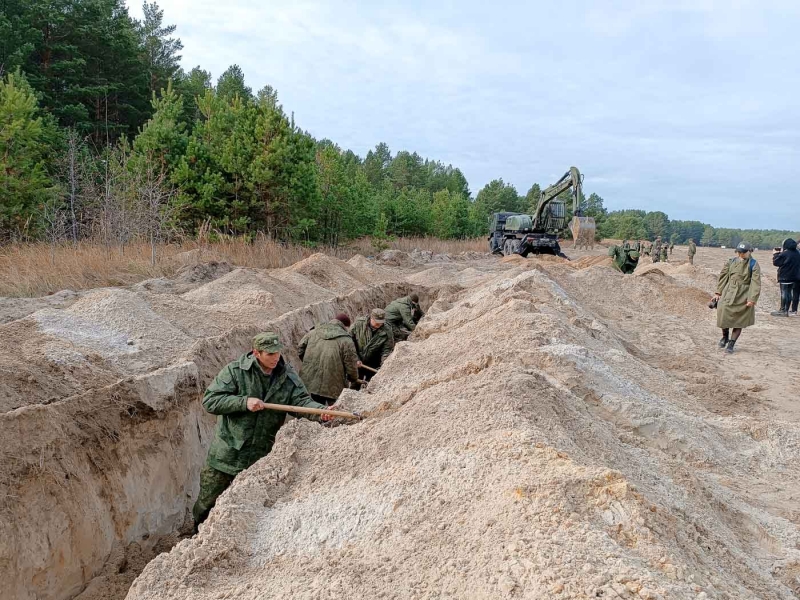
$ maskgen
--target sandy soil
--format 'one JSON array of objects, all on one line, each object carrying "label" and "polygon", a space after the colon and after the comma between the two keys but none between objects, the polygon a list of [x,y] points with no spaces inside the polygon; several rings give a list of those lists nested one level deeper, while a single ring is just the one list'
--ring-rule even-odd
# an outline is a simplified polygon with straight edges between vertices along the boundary
[{"label": "sandy soil", "polygon": [[[232,598],[486,598],[791,599],[800,594],[800,443],[795,356],[800,320],[770,318],[778,293],[767,253],[756,255],[764,270],[764,289],[755,327],[746,330],[733,356],[719,353],[713,312],[705,307],[728,251],[700,249],[694,267],[685,264],[685,249],[678,248],[668,265],[641,265],[635,275],[623,276],[601,260],[439,260],[404,276],[419,282],[438,281],[443,289],[408,343],[402,342],[366,392],[346,392],[340,402],[367,415],[362,423],[331,428],[298,419],[282,430],[272,454],[241,475],[220,501],[198,536],[184,541],[149,564],[128,593],[129,600]],[[569,252],[571,258],[600,257],[605,250]],[[391,256],[382,261],[406,265],[419,259]]]}]

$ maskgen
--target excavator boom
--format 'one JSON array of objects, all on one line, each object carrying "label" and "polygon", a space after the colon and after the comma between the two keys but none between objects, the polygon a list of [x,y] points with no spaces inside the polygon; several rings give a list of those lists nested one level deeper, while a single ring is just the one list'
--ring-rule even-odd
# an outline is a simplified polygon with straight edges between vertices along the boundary
[{"label": "excavator boom", "polygon": [[580,217],[580,203],[582,180],[582,176],[576,167],[571,167],[557,182],[541,192],[540,198],[534,218],[533,227],[534,230],[540,229],[544,226],[543,219],[544,209],[555,199],[564,192],[572,188],[573,202],[573,214]]}]

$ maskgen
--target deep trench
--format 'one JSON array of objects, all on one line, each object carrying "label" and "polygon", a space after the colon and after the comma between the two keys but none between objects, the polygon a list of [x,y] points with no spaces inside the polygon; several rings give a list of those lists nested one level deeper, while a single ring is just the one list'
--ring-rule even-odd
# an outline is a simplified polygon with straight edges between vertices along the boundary
[{"label": "deep trench", "polygon": [[[412,286],[402,283],[386,283],[355,290],[349,294],[309,305],[284,314],[259,328],[239,328],[217,337],[200,339],[190,350],[190,359],[139,377],[130,378],[51,403],[23,407],[0,415],[0,437],[18,448],[6,448],[0,473],[0,570],[0,600],[87,600],[124,598],[134,578],[154,556],[169,549],[192,530],[189,512],[199,487],[198,478],[213,431],[214,418],[203,411],[200,401],[203,389],[222,366],[246,350],[253,335],[262,329],[277,329],[288,349],[285,356],[297,366],[297,357],[292,349],[314,324],[330,319],[338,311],[358,316],[408,293]],[[429,304],[436,291],[413,285],[424,305]]]}]

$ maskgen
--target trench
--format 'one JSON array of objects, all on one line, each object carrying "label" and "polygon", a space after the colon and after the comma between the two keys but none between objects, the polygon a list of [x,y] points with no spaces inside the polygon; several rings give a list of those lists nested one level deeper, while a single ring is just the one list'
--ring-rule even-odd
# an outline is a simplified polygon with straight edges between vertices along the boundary
[{"label": "trench", "polygon": [[[374,285],[287,312],[259,328],[243,327],[195,342],[186,354],[169,366],[137,377],[131,377],[54,402],[24,406],[0,415],[0,508],[0,600],[84,600],[125,598],[129,584],[153,556],[167,550],[189,532],[191,507],[199,488],[199,473],[213,432],[214,418],[204,412],[199,400],[205,386],[225,364],[246,350],[253,335],[261,329],[274,329],[291,349],[314,324],[331,319],[337,311],[359,316],[412,290],[409,284],[393,282]],[[426,306],[436,292],[413,285]],[[297,354],[288,349],[286,358],[297,366]]]}]

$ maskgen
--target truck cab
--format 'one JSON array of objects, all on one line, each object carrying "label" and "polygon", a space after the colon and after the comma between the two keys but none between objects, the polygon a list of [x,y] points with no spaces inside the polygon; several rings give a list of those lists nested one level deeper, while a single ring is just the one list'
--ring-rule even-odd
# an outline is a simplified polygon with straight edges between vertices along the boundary
[{"label": "truck cab", "polygon": [[503,252],[503,247],[505,239],[504,229],[506,222],[509,217],[518,215],[521,213],[511,212],[499,212],[493,214],[490,220],[489,244],[490,252],[500,254]]}]

